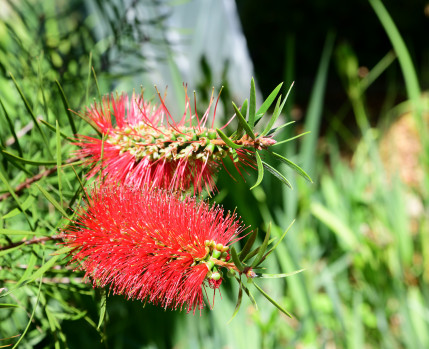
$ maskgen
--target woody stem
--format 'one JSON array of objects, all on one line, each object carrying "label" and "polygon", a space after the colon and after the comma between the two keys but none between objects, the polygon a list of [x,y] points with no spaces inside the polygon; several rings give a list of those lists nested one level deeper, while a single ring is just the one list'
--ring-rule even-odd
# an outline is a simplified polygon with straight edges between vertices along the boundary
[{"label": "woody stem", "polygon": [[220,267],[224,267],[228,269],[232,269],[240,273],[240,270],[236,267],[234,263],[231,263],[219,260],[215,258],[211,257],[210,260],[214,262],[214,264],[220,266]]}]

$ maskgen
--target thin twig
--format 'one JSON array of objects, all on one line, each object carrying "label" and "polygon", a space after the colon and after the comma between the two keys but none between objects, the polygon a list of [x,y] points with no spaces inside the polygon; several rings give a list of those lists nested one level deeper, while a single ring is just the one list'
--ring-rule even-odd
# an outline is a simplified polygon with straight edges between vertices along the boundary
[{"label": "thin twig", "polygon": [[[17,194],[23,190],[30,187],[33,183],[38,181],[43,178],[48,176],[57,171],[57,167],[56,165],[44,171],[39,173],[31,178],[27,178],[24,182],[17,186],[15,190],[14,189],[15,194]],[[68,164],[81,160],[81,156],[77,156],[66,160],[66,162],[64,163]],[[11,196],[11,192],[7,192],[1,195],[0,196],[0,202]]]},{"label": "thin twig", "polygon": [[60,234],[51,236],[43,237],[35,237],[31,239],[25,240],[20,240],[22,241],[12,243],[8,245],[2,246],[0,246],[0,251],[1,251],[13,248],[17,246],[24,245],[28,245],[32,244],[43,243],[49,241],[54,241],[61,240],[63,239],[65,235],[63,234]]}]

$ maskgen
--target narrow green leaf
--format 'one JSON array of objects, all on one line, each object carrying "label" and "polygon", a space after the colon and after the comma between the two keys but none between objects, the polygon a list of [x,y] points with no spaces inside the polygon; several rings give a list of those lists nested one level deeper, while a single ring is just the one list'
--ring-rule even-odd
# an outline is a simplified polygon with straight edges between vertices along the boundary
[{"label": "narrow green leaf", "polygon": [[243,103],[240,109],[241,115],[242,115],[245,120],[246,118],[248,107],[248,100],[246,99]]},{"label": "narrow green leaf", "polygon": [[309,175],[300,167],[293,162],[291,161],[279,154],[274,152],[269,152],[273,155],[278,159],[291,168],[301,176],[305,179],[311,183],[313,183],[313,182]]},{"label": "narrow green leaf", "polygon": [[[282,125],[272,129],[268,132],[267,136],[268,136],[274,133],[279,131],[281,129],[295,123],[295,121],[289,121]],[[276,142],[275,144],[277,144]]]},{"label": "narrow green leaf", "polygon": [[236,115],[241,126],[242,126],[246,133],[248,135],[253,139],[257,138],[256,137],[253,131],[248,124],[238,108],[235,104],[236,103],[232,102]]},{"label": "narrow green leaf", "polygon": [[50,255],[59,255],[66,254],[73,250],[73,248],[67,246],[65,247],[64,247],[60,249],[59,249]]},{"label": "narrow green leaf", "polygon": [[275,301],[264,291],[255,283],[253,283],[253,284],[262,295],[270,302],[286,315],[291,318],[292,318],[291,314],[282,307]]},{"label": "narrow green leaf", "polygon": [[323,114],[323,107],[327,78],[329,70],[329,65],[331,61],[331,55],[335,40],[335,36],[332,32],[328,32],[325,42],[316,76],[312,89],[305,118],[305,124],[304,129],[311,130],[311,135],[305,138],[302,144],[300,152],[300,161],[304,168],[312,168],[316,162],[317,158],[316,154],[317,144],[321,122]]},{"label": "narrow green leaf", "polygon": [[287,139],[282,141],[277,142],[271,146],[275,146],[286,143],[290,141],[294,140],[310,133],[311,133],[311,131],[307,131],[307,132],[302,133],[298,135]]},{"label": "narrow green leaf", "polygon": [[253,78],[252,76],[251,83],[250,95],[249,104],[249,110],[248,123],[251,129],[255,128],[254,127],[256,115],[256,94],[255,83]]},{"label": "narrow green leaf", "polygon": [[[245,262],[253,257],[258,254],[259,251],[261,246],[258,247],[252,251],[244,258],[243,262]],[[274,242],[277,238],[273,238],[268,242],[268,246],[269,245]]]},{"label": "narrow green leaf", "polygon": [[36,303],[34,306],[33,310],[26,327],[19,338],[19,339],[15,344],[12,349],[13,349],[17,348],[19,344],[22,340],[27,332],[33,320],[34,315],[39,303],[41,291],[42,282],[42,278],[41,277],[39,284],[38,292],[37,294]]},{"label": "narrow green leaf", "polygon": [[357,250],[359,246],[359,242],[355,234],[346,223],[344,223],[338,215],[330,210],[320,203],[314,201],[310,206],[311,213],[329,228],[331,229],[344,244],[347,249],[353,250]]},{"label": "narrow green leaf", "polygon": [[44,273],[48,270],[53,267],[53,266],[61,256],[62,255],[54,255],[45,263],[34,273],[28,278],[30,279],[25,280],[25,284],[31,283],[32,282],[42,277]]},{"label": "narrow green leaf", "polygon": [[55,165],[58,163],[56,161],[52,161],[46,160],[38,161],[26,159],[22,158],[7,151],[3,150],[2,153],[6,156],[15,160],[22,163],[37,166],[41,166],[48,165],[46,166]]},{"label": "narrow green leaf", "polygon": [[12,304],[0,303],[0,308],[19,308],[20,306],[16,304]]},{"label": "narrow green leaf", "polygon": [[87,79],[86,96],[85,100],[85,104],[88,105],[88,100],[90,85],[91,72],[92,62],[92,50],[89,54],[88,74]]},{"label": "narrow green leaf", "polygon": [[[5,249],[7,250],[0,251],[0,257],[7,255],[7,254],[20,249],[22,246],[22,244],[19,245],[11,248]],[[0,296],[2,297],[5,295],[1,293]]]},{"label": "narrow green leaf", "polygon": [[269,223],[265,237],[263,242],[256,256],[254,261],[253,261],[251,266],[253,267],[257,267],[259,265],[268,246],[270,236],[271,228],[271,223]]},{"label": "narrow green leaf", "polygon": [[233,262],[237,268],[241,271],[245,270],[244,269],[244,265],[241,262],[234,247],[231,247],[231,255]]},{"label": "narrow green leaf", "polygon": [[[45,120],[41,120],[41,123],[46,126],[51,130],[55,132],[56,132],[56,127],[52,125],[46,121]],[[77,140],[68,136],[64,133],[60,131],[60,133],[61,137],[71,142],[75,142]]]},{"label": "narrow green leaf", "polygon": [[278,171],[268,164],[263,161],[264,162],[262,162],[265,169],[267,170],[286,185],[290,188],[293,189],[292,186],[288,180]]},{"label": "narrow green leaf", "polygon": [[255,125],[258,123],[269,108],[275,99],[276,99],[277,95],[281,88],[283,84],[284,83],[280,83],[267,98],[263,103],[256,113],[256,116]]},{"label": "narrow green leaf", "polygon": [[245,292],[251,301],[256,310],[258,310],[258,307],[255,299],[253,295],[250,291],[244,284],[245,283],[242,283],[242,287]]},{"label": "narrow green leaf", "polygon": [[295,222],[295,218],[287,228],[275,245],[265,254],[261,261],[261,262],[266,259],[267,256],[274,251],[284,238],[294,223]]},{"label": "narrow green leaf", "polygon": [[[50,328],[51,331],[53,332],[57,331],[56,330],[59,326],[58,322],[55,317],[53,313],[51,311],[49,306],[47,306],[46,305],[45,310]],[[59,338],[56,338],[56,342],[58,339]]]},{"label": "narrow green leaf", "polygon": [[33,228],[25,209],[22,206],[18,197],[15,193],[12,187],[10,186],[9,182],[4,176],[2,172],[0,172],[0,179],[6,187],[9,192],[14,199],[18,207],[24,214],[29,225],[31,230],[33,230]]},{"label": "narrow green leaf", "polygon": [[89,202],[90,202],[90,201],[89,197],[81,180],[79,176],[73,166],[71,166],[71,167],[75,174],[77,179],[78,179],[81,189],[83,192],[86,198],[86,201]]},{"label": "narrow green leaf", "polygon": [[39,233],[38,232],[22,230],[6,229],[8,228],[2,229],[4,228],[0,229],[0,235],[43,235]]},{"label": "narrow green leaf", "polygon": [[22,275],[16,284],[18,288],[22,286],[27,278],[32,274],[35,266],[38,259],[37,252],[38,254],[38,249],[35,247],[30,255],[30,258],[27,264],[27,267]]},{"label": "narrow green leaf", "polygon": [[239,149],[240,148],[244,146],[242,145],[238,145],[236,144],[223,133],[220,129],[216,129],[216,130],[218,134],[228,147],[235,149]]},{"label": "narrow green leaf", "polygon": [[60,206],[63,207],[62,182],[61,179],[62,168],[61,167],[62,160],[61,149],[61,140],[59,126],[58,120],[56,120],[56,145],[57,169],[58,189],[60,197]]},{"label": "narrow green leaf", "polygon": [[305,270],[306,269],[301,269],[290,273],[276,274],[258,274],[256,278],[283,278],[291,276],[299,273]]},{"label": "narrow green leaf", "polygon": [[271,117],[269,122],[264,130],[258,137],[262,137],[270,131],[279,114],[278,112],[280,108],[281,99],[282,95],[281,94],[277,100],[274,111]]},{"label": "narrow green leaf", "polygon": [[45,197],[64,217],[68,217],[67,213],[65,211],[59,203],[55,200],[53,196],[37,183],[35,183],[35,184]]},{"label": "narrow green leaf", "polygon": [[52,154],[50,150],[48,141],[42,129],[41,129],[36,117],[33,111],[23,93],[21,89],[17,83],[12,73],[9,73],[21,97],[24,103],[26,108],[33,120],[34,124],[38,131],[41,135],[44,143],[45,143],[48,154],[52,156]]},{"label": "narrow green leaf", "polygon": [[[26,176],[32,177],[33,175],[33,173],[26,168],[25,165],[18,161],[17,161],[11,157],[7,157],[6,155],[1,152],[0,153],[2,155],[4,156],[2,157],[18,169],[28,175]],[[4,149],[3,147],[2,150]]]},{"label": "narrow green leaf", "polygon": [[15,132],[14,126],[10,118],[2,101],[0,97],[0,104],[2,108],[11,133],[15,141],[15,143],[17,147],[18,152],[20,156],[24,156],[23,155],[22,149],[19,142],[19,138],[17,136]]},{"label": "narrow green leaf", "polygon": [[292,83],[287,93],[285,98],[281,104],[280,106],[279,104],[281,100],[281,95],[278,100],[273,114],[269,122],[264,130],[258,137],[262,137],[269,133],[274,125],[277,119],[281,113],[287,100],[294,83]]},{"label": "narrow green leaf", "polygon": [[98,82],[97,77],[93,66],[92,68],[93,76],[95,81],[98,94],[100,103],[102,102],[102,98]]},{"label": "narrow green leaf", "polygon": [[100,313],[99,320],[97,328],[99,329],[105,318],[106,313],[107,299],[107,293],[105,289],[102,290],[101,298],[100,309]]},{"label": "narrow green leaf", "polygon": [[258,233],[258,229],[254,229],[256,230],[253,230],[246,242],[243,248],[239,254],[240,261],[243,261],[250,251],[256,239]]},{"label": "narrow green leaf", "polygon": [[237,302],[235,308],[235,309],[231,318],[227,323],[228,324],[233,320],[238,313],[239,310],[241,305],[243,292],[241,277],[239,280],[239,290]]},{"label": "narrow green leaf", "polygon": [[251,190],[259,186],[262,181],[264,174],[264,169],[261,158],[258,152],[256,150],[255,152],[255,156],[257,161],[258,177],[256,183],[249,189]]},{"label": "narrow green leaf", "polygon": [[39,89],[41,93],[42,97],[43,105],[43,109],[46,117],[48,120],[49,115],[48,104],[46,100],[44,89],[44,85],[43,76],[40,63],[43,58],[42,56],[38,56],[37,59],[38,71],[39,85]]},{"label": "narrow green leaf", "polygon": [[[0,218],[3,219],[8,219],[13,217],[23,212],[19,208],[15,208]],[[35,199],[34,196],[30,195],[22,204],[22,208],[23,210],[27,210],[33,203]]]},{"label": "narrow green leaf", "polygon": [[69,103],[61,86],[58,80],[55,80],[57,86],[60,93],[61,97],[66,113],[70,125],[73,133],[75,136],[77,133],[77,131],[72,114],[71,115],[70,108],[71,110]]}]

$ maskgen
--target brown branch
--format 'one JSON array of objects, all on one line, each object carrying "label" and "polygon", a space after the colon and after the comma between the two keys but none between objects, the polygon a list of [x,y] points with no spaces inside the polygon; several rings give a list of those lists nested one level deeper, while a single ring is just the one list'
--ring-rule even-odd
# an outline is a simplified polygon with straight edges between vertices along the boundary
[{"label": "brown branch", "polygon": [[[24,182],[17,186],[15,190],[14,189],[15,194],[16,194],[27,188],[29,188],[33,183],[38,181],[43,178],[48,176],[57,171],[57,167],[56,165],[44,171],[39,173],[31,178],[27,178]],[[70,164],[81,159],[82,158],[78,156],[69,159],[64,163],[69,164]],[[11,196],[11,192],[7,192],[1,195],[0,196],[0,202]]]},{"label": "brown branch", "polygon": [[44,243],[48,241],[54,241],[61,240],[63,239],[65,235],[63,234],[59,234],[57,235],[50,236],[44,237],[35,237],[31,239],[27,240],[24,240],[17,242],[12,243],[8,245],[2,246],[0,246],[0,251],[1,251],[13,248],[22,245],[28,245],[40,243]]}]

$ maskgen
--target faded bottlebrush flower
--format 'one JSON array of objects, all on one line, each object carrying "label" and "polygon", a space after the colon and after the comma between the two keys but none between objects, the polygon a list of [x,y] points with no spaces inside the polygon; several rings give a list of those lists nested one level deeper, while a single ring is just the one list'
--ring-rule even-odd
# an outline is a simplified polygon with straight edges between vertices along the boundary
[{"label": "faded bottlebrush flower", "polygon": [[207,126],[210,110],[214,100],[212,95],[209,107],[200,119],[195,110],[192,115],[189,99],[186,95],[186,110],[181,120],[176,122],[166,108],[161,98],[160,106],[153,105],[143,99],[142,96],[133,94],[130,100],[127,95],[111,96],[104,97],[101,104],[96,103],[87,109],[86,118],[102,135],[103,139],[86,136],[79,136],[80,155],[87,157],[86,164],[92,166],[88,177],[101,174],[105,181],[113,183],[120,181],[125,184],[140,187],[146,186],[166,189],[172,191],[185,191],[192,187],[195,193],[200,193],[204,188],[210,192],[216,187],[213,177],[223,163],[224,157],[230,157],[238,171],[241,165],[256,167],[254,152],[259,149],[265,149],[276,142],[271,137],[261,137],[253,140],[245,134],[234,142],[238,149],[232,149],[220,136],[214,128],[214,115],[210,128]]},{"label": "faded bottlebrush flower", "polygon": [[103,185],[98,188],[93,189],[86,207],[82,207],[77,213],[77,218],[74,224],[65,229],[65,245],[72,247],[72,261],[77,262],[82,270],[86,271],[85,277],[92,279],[93,285],[102,287],[109,285],[115,294],[123,294],[130,298],[149,302],[166,308],[177,309],[184,308],[188,311],[204,308],[203,291],[206,284],[212,288],[218,288],[222,280],[222,274],[218,268],[232,266],[229,261],[228,246],[235,241],[243,229],[235,214],[229,213],[224,216],[224,210],[219,206],[210,207],[203,201],[199,202],[189,197],[182,199],[178,195],[159,190],[142,190],[120,185]]}]

